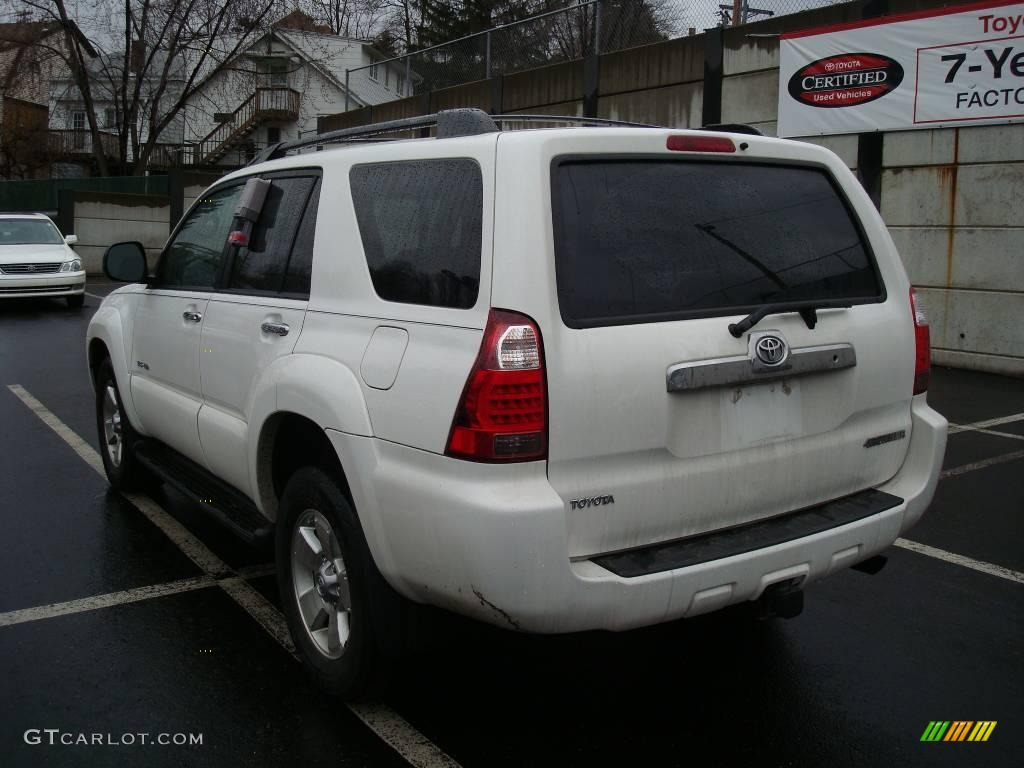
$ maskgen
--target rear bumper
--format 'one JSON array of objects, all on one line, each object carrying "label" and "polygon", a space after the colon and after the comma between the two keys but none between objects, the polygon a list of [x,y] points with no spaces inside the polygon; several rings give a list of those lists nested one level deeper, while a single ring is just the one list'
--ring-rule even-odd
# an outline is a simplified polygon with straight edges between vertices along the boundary
[{"label": "rear bumper", "polygon": [[71,273],[58,273],[28,277],[0,275],[0,299],[7,298],[22,298],[46,296],[53,296],[58,297],[84,293],[87,274],[83,271]]},{"label": "rear bumper", "polygon": [[391,585],[410,599],[435,605],[503,627],[532,632],[553,633],[594,629],[623,630],[713,611],[730,604],[758,598],[770,584],[796,580],[801,586],[878,554],[921,517],[934,495],[945,445],[947,422],[920,397],[914,398],[911,442],[904,465],[895,477],[877,490],[903,499],[893,507],[829,529],[730,556],[638,576],[621,577],[592,559],[569,561],[564,503],[547,482],[544,462],[502,466],[467,463],[375,439],[328,432],[345,465],[356,505],[376,562]]}]

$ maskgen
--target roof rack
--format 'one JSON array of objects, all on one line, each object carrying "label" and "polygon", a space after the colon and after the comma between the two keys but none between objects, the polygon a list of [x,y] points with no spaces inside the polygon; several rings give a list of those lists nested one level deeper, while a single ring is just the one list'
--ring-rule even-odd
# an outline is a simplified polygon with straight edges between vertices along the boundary
[{"label": "roof rack", "polygon": [[497,122],[565,122],[576,123],[586,126],[628,127],[659,128],[665,127],[649,124],[623,121],[601,118],[596,118],[560,115],[528,114],[503,114],[499,115],[490,115],[491,119]]},{"label": "roof rack", "polygon": [[[562,123],[566,122],[586,126],[658,128],[662,126],[600,118],[555,115],[521,114],[490,115],[482,110],[474,108],[461,108],[441,111],[433,114],[383,122],[332,131],[305,138],[280,142],[270,145],[255,156],[249,165],[283,157],[290,151],[298,148],[333,143],[358,143],[377,140],[373,138],[385,134],[411,130],[436,128],[438,139],[500,132],[499,124],[510,122],[549,123],[554,122]],[[725,131],[761,135],[759,131],[751,126],[736,124],[705,125],[701,130]]]},{"label": "roof rack", "polygon": [[702,126],[701,130],[720,132],[725,132],[761,136],[765,135],[760,130],[751,125],[738,123],[716,123]]},{"label": "roof rack", "polygon": [[364,140],[372,136],[402,131],[437,127],[437,138],[474,135],[499,131],[498,127],[486,112],[480,109],[449,109],[432,114],[331,131],[306,138],[280,142],[270,145],[255,156],[249,165],[283,157],[288,151],[314,145]]}]

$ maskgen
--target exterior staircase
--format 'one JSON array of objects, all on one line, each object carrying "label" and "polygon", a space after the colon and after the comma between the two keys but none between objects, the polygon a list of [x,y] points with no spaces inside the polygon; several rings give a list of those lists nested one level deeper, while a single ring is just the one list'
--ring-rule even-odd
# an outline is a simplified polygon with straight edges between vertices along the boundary
[{"label": "exterior staircase", "polygon": [[221,123],[195,145],[191,147],[191,165],[209,165],[218,162],[221,158],[265,121],[293,121],[298,119],[300,94],[295,89],[280,87],[258,87],[251,96],[247,99],[231,114],[231,118]]}]

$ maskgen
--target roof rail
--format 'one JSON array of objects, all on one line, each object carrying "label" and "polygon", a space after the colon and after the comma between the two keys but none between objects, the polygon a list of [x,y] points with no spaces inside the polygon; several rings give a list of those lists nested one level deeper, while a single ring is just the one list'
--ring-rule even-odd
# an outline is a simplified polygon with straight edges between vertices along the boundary
[{"label": "roof rail", "polygon": [[475,135],[499,131],[493,119],[482,110],[470,108],[446,110],[433,114],[377,123],[332,131],[305,138],[280,142],[270,145],[255,156],[249,165],[282,157],[290,150],[321,144],[365,139],[372,136],[408,130],[437,127],[437,138]]},{"label": "roof rail", "polygon": [[[377,123],[332,131],[305,138],[275,143],[269,146],[256,155],[249,165],[283,157],[288,151],[304,147],[332,143],[355,143],[371,141],[383,134],[436,127],[438,139],[498,132],[500,124],[511,122],[543,123],[564,122],[587,126],[659,128],[663,126],[607,119],[560,115],[526,114],[489,115],[480,109],[472,108],[461,108],[441,111],[433,114]],[[748,124],[706,124],[700,130],[762,135],[760,131]]]},{"label": "roof rail", "polygon": [[761,136],[765,135],[760,130],[748,124],[732,123],[716,123],[702,126],[701,130],[720,132],[726,132]]},{"label": "roof rail", "polygon": [[650,124],[622,121],[609,119],[559,115],[527,114],[503,114],[499,115],[490,115],[491,119],[497,122],[566,122],[577,123],[581,125],[605,126],[612,127],[616,126],[629,127],[656,128],[664,127]]}]

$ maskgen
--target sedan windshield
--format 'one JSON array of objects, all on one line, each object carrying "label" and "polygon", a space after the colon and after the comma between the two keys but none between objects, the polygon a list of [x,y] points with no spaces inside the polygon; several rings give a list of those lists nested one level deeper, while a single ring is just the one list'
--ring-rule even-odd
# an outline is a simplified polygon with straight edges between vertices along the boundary
[{"label": "sedan windshield", "polygon": [[0,219],[0,245],[31,244],[59,244],[63,242],[63,238],[55,226],[50,221],[39,219]]}]

